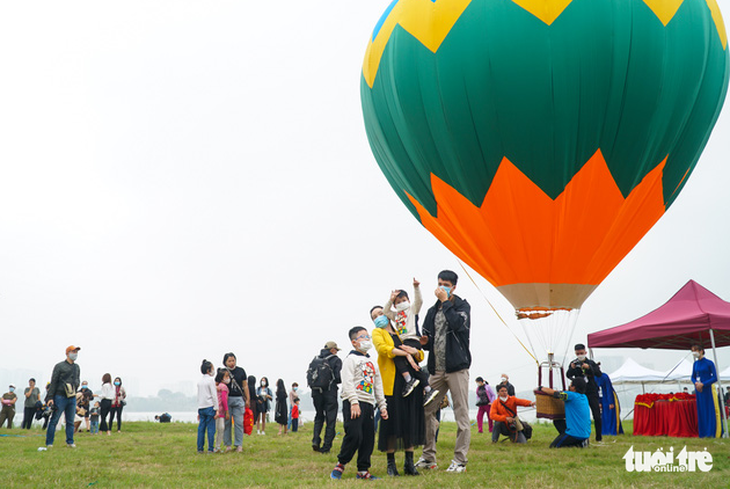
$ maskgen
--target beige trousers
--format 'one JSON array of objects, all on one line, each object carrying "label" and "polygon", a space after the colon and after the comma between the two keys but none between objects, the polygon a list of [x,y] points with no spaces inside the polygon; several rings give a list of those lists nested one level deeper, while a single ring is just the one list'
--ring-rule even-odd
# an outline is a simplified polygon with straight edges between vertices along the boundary
[{"label": "beige trousers", "polygon": [[460,464],[466,464],[471,437],[468,402],[469,382],[469,369],[464,369],[453,373],[437,372],[431,376],[429,382],[430,386],[440,392],[438,398],[433,401],[425,408],[426,438],[423,453],[423,458],[429,461],[436,462],[436,449],[435,434],[439,424],[436,418],[436,412],[440,407],[444,396],[450,391],[453,405],[453,409],[457,425],[457,434],[453,460]]}]

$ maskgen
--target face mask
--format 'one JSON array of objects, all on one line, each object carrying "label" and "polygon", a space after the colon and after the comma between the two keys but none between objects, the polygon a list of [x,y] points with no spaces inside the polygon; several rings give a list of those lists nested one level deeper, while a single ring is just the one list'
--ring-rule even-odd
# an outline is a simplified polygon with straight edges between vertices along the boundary
[{"label": "face mask", "polygon": [[440,288],[447,292],[447,297],[450,297],[451,295],[451,288],[446,286],[440,286]]},{"label": "face mask", "polygon": [[505,381],[506,383],[508,379],[505,377],[501,377],[501,382],[505,383]]},{"label": "face mask", "polygon": [[410,304],[407,300],[396,305],[395,308],[398,312],[402,312],[407,310],[410,306]]},{"label": "face mask", "polygon": [[120,386],[122,384],[119,382],[114,382],[115,387],[116,386]]},{"label": "face mask", "polygon": [[84,390],[88,389],[88,386],[86,385],[82,385],[82,390]]},{"label": "face mask", "polygon": [[382,315],[375,318],[374,323],[377,328],[385,328],[388,326],[389,322],[388,318],[384,315]]},{"label": "face mask", "polygon": [[267,382],[263,381],[265,382],[261,382],[261,386],[264,387],[268,386],[267,385]]},{"label": "face mask", "polygon": [[695,359],[699,359],[700,353],[697,351],[692,351],[692,354]]},{"label": "face mask", "polygon": [[586,355],[577,355],[578,360],[580,361],[584,361],[586,359]]},{"label": "face mask", "polygon": [[14,392],[15,388],[9,388],[9,392],[12,392],[10,393]]},{"label": "face mask", "polygon": [[78,357],[78,353],[74,352],[70,352],[72,353],[69,353],[68,358],[73,361],[76,361]]},{"label": "face mask", "polygon": [[372,343],[370,341],[366,340],[361,342],[359,348],[361,351],[365,352],[369,351],[372,347]]},{"label": "face mask", "polygon": [[293,390],[296,392],[298,389],[298,387],[294,387]]},{"label": "face mask", "polygon": [[226,384],[229,384],[230,382],[230,378],[227,378],[222,381]]},{"label": "face mask", "polygon": [[504,397],[501,396],[499,397],[502,402],[506,402],[508,400],[508,396]]}]

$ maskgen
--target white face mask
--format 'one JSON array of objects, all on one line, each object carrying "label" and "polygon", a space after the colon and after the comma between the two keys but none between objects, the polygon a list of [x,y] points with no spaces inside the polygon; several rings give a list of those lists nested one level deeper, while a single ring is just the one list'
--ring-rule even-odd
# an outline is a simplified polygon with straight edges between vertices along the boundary
[{"label": "white face mask", "polygon": [[367,340],[360,342],[360,344],[359,349],[364,352],[365,352],[369,351],[372,347],[372,343],[368,340]]},{"label": "white face mask", "polygon": [[696,351],[692,351],[692,354],[695,359],[699,359],[700,355],[700,352]]},{"label": "white face mask", "polygon": [[407,301],[403,301],[395,306],[396,311],[401,312],[408,310],[410,307],[410,303]]},{"label": "white face mask", "polygon": [[76,361],[78,357],[78,353],[76,352],[70,352],[68,356],[68,358],[72,361]]},{"label": "white face mask", "polygon": [[586,359],[586,355],[577,355],[578,360],[580,361],[584,361]]},{"label": "white face mask", "polygon": [[502,402],[506,402],[508,400],[508,396],[504,397],[500,396],[499,398]]},{"label": "white face mask", "polygon": [[501,377],[501,382],[503,383],[505,383],[509,380],[505,377]]}]

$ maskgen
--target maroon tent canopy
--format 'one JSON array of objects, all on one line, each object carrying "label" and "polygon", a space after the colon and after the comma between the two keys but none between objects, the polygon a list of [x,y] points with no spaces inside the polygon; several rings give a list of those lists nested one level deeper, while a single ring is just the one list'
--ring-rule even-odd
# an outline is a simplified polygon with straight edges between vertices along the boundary
[{"label": "maroon tent canopy", "polygon": [[689,350],[692,344],[697,343],[707,349],[711,347],[709,330],[713,330],[716,347],[730,345],[730,303],[723,300],[691,279],[666,303],[657,309],[642,317],[626,324],[608,329],[588,335],[588,346],[592,348],[651,348]]}]

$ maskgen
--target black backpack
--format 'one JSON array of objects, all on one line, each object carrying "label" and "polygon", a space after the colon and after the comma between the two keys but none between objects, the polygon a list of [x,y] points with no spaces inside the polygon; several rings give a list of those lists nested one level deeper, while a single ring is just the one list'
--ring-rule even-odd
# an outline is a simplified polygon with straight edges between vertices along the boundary
[{"label": "black backpack", "polygon": [[328,356],[323,358],[317,355],[310,363],[306,374],[308,386],[312,389],[317,389],[321,391],[328,390],[334,378],[334,372],[328,360],[336,355],[331,354]]}]

